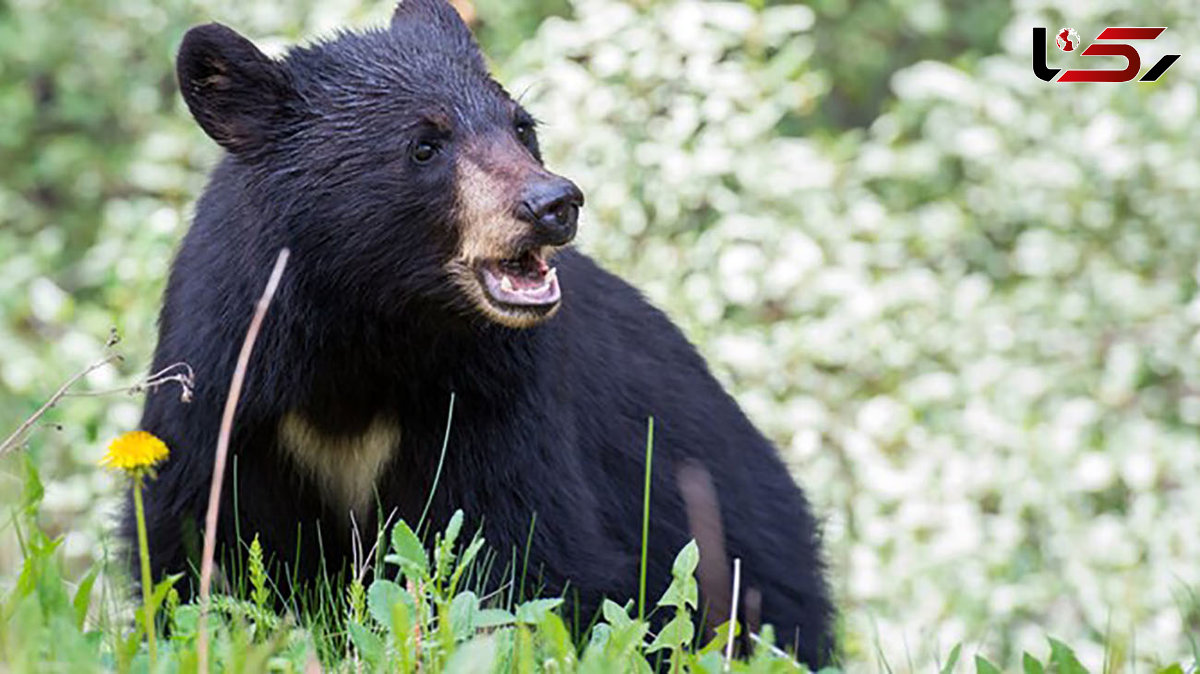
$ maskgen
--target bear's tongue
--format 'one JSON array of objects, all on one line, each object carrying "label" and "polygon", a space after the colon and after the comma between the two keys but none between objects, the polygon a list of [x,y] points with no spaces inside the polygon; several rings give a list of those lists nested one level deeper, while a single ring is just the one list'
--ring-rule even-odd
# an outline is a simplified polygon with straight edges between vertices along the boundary
[{"label": "bear's tongue", "polygon": [[560,292],[555,269],[550,267],[541,256],[531,251],[517,258],[485,262],[482,268],[486,288],[493,298],[503,303],[521,305],[536,305],[553,304],[559,300]]}]

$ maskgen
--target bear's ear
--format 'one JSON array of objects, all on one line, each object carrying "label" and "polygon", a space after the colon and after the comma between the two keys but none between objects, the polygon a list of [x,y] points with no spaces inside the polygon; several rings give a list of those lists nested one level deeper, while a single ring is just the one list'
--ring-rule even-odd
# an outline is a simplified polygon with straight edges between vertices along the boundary
[{"label": "bear's ear", "polygon": [[399,0],[392,17],[391,24],[393,28],[397,28],[407,20],[423,18],[427,20],[436,17],[441,10],[452,9],[445,0]]},{"label": "bear's ear", "polygon": [[392,16],[391,25],[394,30],[408,23],[422,24],[424,28],[432,28],[447,32],[457,39],[466,39],[473,42],[472,34],[455,4],[446,0],[400,0]]},{"label": "bear's ear", "polygon": [[458,52],[460,57],[477,68],[486,71],[486,64],[470,29],[454,3],[444,0],[401,0],[392,15],[391,26],[392,32],[408,42],[424,44],[435,42],[443,49]]},{"label": "bear's ear", "polygon": [[185,35],[177,56],[176,71],[182,95],[193,116],[206,133],[219,144],[235,154],[255,150],[271,138],[283,132],[295,116],[300,99],[283,66],[265,55],[248,40],[233,30],[221,24],[211,23],[190,29]]}]

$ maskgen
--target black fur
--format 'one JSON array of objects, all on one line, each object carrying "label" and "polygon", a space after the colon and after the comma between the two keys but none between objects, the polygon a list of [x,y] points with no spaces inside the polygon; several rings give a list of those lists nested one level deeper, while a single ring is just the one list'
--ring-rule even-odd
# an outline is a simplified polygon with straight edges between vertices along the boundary
[{"label": "black fur", "polygon": [[[340,36],[273,61],[228,28],[214,24],[192,29],[180,49],[178,72],[184,97],[201,126],[230,152],[215,170],[173,267],[163,307],[154,369],[187,361],[197,376],[192,403],[165,389],[149,394],[142,426],[165,440],[173,452],[145,496],[155,576],[189,570],[203,522],[222,407],[251,314],[279,247],[291,247],[292,259],[255,349],[237,418],[218,534],[222,547],[259,535],[265,550],[301,580],[347,566],[351,547],[346,518],[323,503],[316,484],[277,449],[276,429],[283,414],[299,410],[326,432],[355,433],[380,414],[394,419],[402,430],[401,447],[377,484],[378,506],[415,524],[425,505],[438,461],[452,392],[457,396],[443,472],[429,520],[436,529],[459,507],[506,561],[513,548],[522,551],[535,514],[529,573],[553,592],[574,587],[584,610],[594,609],[602,595],[623,602],[637,594],[646,418],[656,418],[647,595],[653,600],[664,590],[675,553],[692,537],[675,475],[687,458],[703,464],[716,484],[728,558],[743,559],[743,586],[762,592],[761,617],[808,664],[824,663],[832,648],[831,609],[811,510],[774,450],[709,373],[704,362],[677,329],[630,286],[568,248],[555,257],[564,296],[560,312],[540,326],[518,330],[493,323],[471,309],[441,271],[457,240],[450,166],[460,138],[512,133],[510,98],[489,76],[469,32],[443,0],[404,0],[390,28]],[[430,133],[448,139],[440,161],[418,166],[410,157],[411,146]],[[376,523],[359,523],[370,539]]]}]

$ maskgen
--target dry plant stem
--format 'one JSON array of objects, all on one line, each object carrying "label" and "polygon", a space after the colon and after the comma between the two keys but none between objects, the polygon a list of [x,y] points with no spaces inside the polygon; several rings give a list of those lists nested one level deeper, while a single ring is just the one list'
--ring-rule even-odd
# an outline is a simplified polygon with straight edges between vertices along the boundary
[{"label": "dry plant stem", "polygon": [[3,456],[18,446],[31,427],[66,395],[71,387],[94,370],[121,359],[120,355],[114,353],[88,367],[67,380],[51,397],[46,403],[20,425],[0,446],[0,456]]},{"label": "dry plant stem", "polygon": [[279,253],[263,294],[258,302],[238,358],[227,396],[219,431],[206,518],[200,582],[200,620],[197,645],[198,671],[204,674],[208,671],[208,636],[206,626],[206,619],[209,607],[218,513],[223,481],[234,417],[252,351],[268,308],[277,289],[290,253],[287,248],[282,248]]},{"label": "dry plant stem", "polygon": [[726,672],[730,671],[733,651],[737,613],[737,607],[739,600],[741,568],[741,559],[736,557],[733,561],[733,579],[732,596],[729,621],[727,627],[727,641],[725,651],[725,664],[724,668]]},{"label": "dry plant stem", "polygon": [[[65,393],[63,397],[95,397],[122,393],[133,394],[144,392],[150,392],[170,382],[175,382],[179,384],[182,390],[181,399],[185,402],[189,402],[192,390],[195,385],[195,377],[191,366],[185,362],[177,362],[157,372],[151,374],[131,385],[102,390],[84,391],[73,391]],[[182,369],[182,373],[177,372]]]}]

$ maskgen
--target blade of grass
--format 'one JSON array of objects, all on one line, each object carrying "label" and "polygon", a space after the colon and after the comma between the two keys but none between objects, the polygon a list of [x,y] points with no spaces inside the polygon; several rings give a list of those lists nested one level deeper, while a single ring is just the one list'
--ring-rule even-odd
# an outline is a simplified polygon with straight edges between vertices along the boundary
[{"label": "blade of grass", "polygon": [[444,437],[438,464],[436,469],[433,483],[421,516],[414,531],[420,535],[421,530],[434,498],[443,468],[452,424],[456,397],[454,392],[451,392],[448,415]]},{"label": "blade of grass", "polygon": [[654,419],[651,415],[648,419],[648,426],[645,459],[645,469],[643,503],[643,516],[641,540],[641,555],[639,577],[639,593],[638,608],[640,621],[645,621],[645,599],[647,572],[647,557],[651,483],[654,429]]},{"label": "blade of grass", "polygon": [[526,540],[519,584],[518,598],[517,603],[522,603],[526,600],[525,589],[525,583],[528,567],[532,539],[536,525],[537,513],[533,512],[531,517],[531,521]]}]

